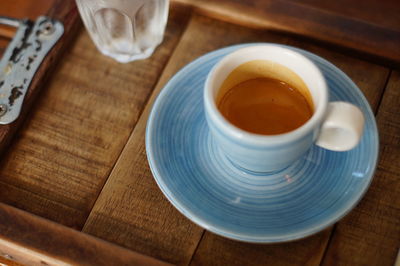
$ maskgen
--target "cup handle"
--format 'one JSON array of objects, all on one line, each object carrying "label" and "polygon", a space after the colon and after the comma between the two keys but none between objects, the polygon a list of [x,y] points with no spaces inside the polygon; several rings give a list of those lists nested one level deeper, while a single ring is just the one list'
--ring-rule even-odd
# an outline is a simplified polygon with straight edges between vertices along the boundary
[{"label": "cup handle", "polygon": [[364,126],[364,116],[359,108],[349,103],[337,101],[339,102],[330,102],[328,106],[328,110],[326,118],[321,127],[319,135],[315,144],[323,148],[334,151],[347,151],[353,148],[357,145],[361,138]]}]

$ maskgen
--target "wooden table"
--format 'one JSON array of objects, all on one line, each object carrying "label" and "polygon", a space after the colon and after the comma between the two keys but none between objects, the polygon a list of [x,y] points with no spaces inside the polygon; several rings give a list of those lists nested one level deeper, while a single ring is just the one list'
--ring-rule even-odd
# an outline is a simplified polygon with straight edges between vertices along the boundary
[{"label": "wooden table", "polygon": [[[0,166],[0,263],[52,265],[63,263],[94,265],[172,264],[189,265],[394,265],[400,244],[400,8],[398,1],[338,1],[254,0],[250,1],[226,0],[172,0],[169,19],[164,41],[150,59],[122,65],[99,54],[85,30],[81,27],[61,58],[54,66],[54,70],[7,149],[3,150]],[[374,179],[368,191],[356,208],[334,226],[307,238],[289,243],[266,245],[237,242],[213,234],[197,226],[178,212],[166,199],[156,185],[148,166],[144,143],[146,122],[153,102],[165,83],[183,66],[207,52],[232,44],[261,41],[288,44],[308,50],[327,59],[344,71],[362,90],[376,115],[380,137],[380,159]]]}]

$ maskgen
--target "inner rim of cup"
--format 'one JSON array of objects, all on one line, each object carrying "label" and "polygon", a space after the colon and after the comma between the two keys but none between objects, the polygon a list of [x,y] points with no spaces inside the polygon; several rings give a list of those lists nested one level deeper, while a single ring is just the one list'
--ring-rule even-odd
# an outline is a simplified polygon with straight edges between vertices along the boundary
[{"label": "inner rim of cup", "polygon": [[[205,107],[211,120],[229,136],[247,142],[248,144],[261,145],[279,144],[283,142],[287,142],[305,135],[314,129],[316,125],[322,121],[327,107],[328,95],[326,83],[321,72],[316,65],[304,56],[292,50],[276,45],[266,45],[252,46],[240,49],[226,56],[217,63],[208,75],[205,85],[204,97]],[[217,98],[219,94],[219,89],[230,73],[243,63],[258,60],[272,61],[289,69],[298,75],[306,85],[311,95],[314,113],[310,119],[300,127],[296,129],[282,134],[274,135],[261,135],[248,132],[241,129],[230,123],[220,112],[217,108]]]}]

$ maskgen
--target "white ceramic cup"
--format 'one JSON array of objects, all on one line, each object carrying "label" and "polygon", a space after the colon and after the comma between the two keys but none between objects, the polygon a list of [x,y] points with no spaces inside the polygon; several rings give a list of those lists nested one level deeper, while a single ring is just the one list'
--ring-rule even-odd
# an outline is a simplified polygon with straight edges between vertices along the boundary
[{"label": "white ceramic cup", "polygon": [[[273,172],[287,167],[303,156],[314,144],[329,150],[338,151],[346,151],[355,147],[361,138],[364,125],[364,117],[359,108],[349,103],[343,102],[328,102],[328,88],[322,73],[316,65],[300,53],[278,45],[271,44],[269,45],[259,45],[242,48],[226,56],[217,63],[209,73],[204,87],[204,102],[206,118],[211,134],[221,150],[236,167],[255,172]],[[239,128],[227,121],[217,108],[217,101],[222,94],[227,81],[230,88],[239,83],[249,79],[263,76],[273,77],[293,84],[292,79],[304,85],[312,101],[314,112],[311,118],[299,128],[283,134],[275,135],[262,135],[250,133]],[[254,66],[237,73],[239,67],[247,63]],[[237,75],[233,75],[234,70]]]}]

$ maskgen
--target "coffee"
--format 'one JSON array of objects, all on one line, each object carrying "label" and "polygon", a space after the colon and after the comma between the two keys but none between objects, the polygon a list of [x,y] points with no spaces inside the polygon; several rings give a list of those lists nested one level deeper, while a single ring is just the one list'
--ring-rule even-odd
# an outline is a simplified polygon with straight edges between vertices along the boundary
[{"label": "coffee", "polygon": [[227,120],[236,126],[246,131],[253,133],[267,135],[272,135],[285,133],[294,130],[302,125],[311,118],[313,111],[306,99],[299,90],[285,82],[276,79],[263,77],[244,81],[234,86],[223,96],[217,107]]},{"label": "coffee", "polygon": [[263,60],[254,60],[242,64],[237,67],[229,74],[220,87],[216,102],[220,111],[227,120],[236,126],[246,131],[257,134],[268,135],[275,135],[289,132],[301,126],[313,116],[313,102],[309,90],[301,78],[288,68],[275,62]]}]

